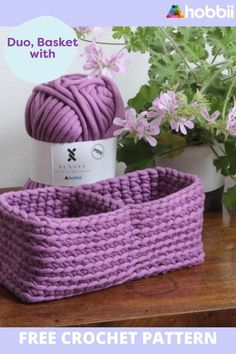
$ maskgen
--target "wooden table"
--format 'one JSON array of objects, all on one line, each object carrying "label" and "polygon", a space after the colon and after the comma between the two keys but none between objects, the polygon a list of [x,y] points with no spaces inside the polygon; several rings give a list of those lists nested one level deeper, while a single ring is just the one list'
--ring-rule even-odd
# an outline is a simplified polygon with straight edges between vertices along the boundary
[{"label": "wooden table", "polygon": [[202,265],[147,279],[132,282],[105,290],[63,300],[30,305],[21,303],[18,299],[4,288],[0,287],[0,326],[43,326],[171,326],[236,326],[236,215],[231,217],[226,213],[207,213],[205,218],[203,238],[206,252],[206,262]]}]

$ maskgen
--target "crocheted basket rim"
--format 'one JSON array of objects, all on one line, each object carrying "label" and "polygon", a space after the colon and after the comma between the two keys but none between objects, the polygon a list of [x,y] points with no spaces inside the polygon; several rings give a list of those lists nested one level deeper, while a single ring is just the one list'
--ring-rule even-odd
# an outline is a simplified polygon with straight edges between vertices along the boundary
[{"label": "crocheted basket rim", "polygon": [[[79,220],[84,223],[90,223],[91,215],[67,217],[59,217],[40,216],[33,213],[28,213],[21,210],[15,206],[13,206],[9,203],[8,198],[13,195],[24,196],[28,194],[35,195],[39,194],[41,192],[46,194],[51,191],[55,193],[60,192],[67,192],[72,193],[72,191],[77,192],[77,191],[91,196],[91,198],[98,197],[96,193],[87,190],[92,184],[88,184],[75,187],[47,187],[11,192],[7,192],[1,195],[0,196],[0,204],[3,206],[2,213],[13,218],[13,219],[27,224],[28,225],[37,225],[38,227],[48,225],[51,223],[57,223],[57,228],[66,229],[64,227],[73,228],[73,221]],[[185,177],[187,182],[191,182],[189,185],[158,199],[146,201],[142,203],[143,207],[165,200],[167,202],[177,194],[180,196],[185,193],[202,183],[198,177],[194,175],[188,174],[169,168],[156,167],[154,168],[145,169],[146,172],[151,172],[156,171],[160,173],[175,173],[180,177]],[[130,207],[117,200],[111,200],[111,198],[106,196],[100,196],[101,200],[108,201],[115,207],[114,209],[96,214],[96,216],[102,217],[104,215],[108,216],[113,215],[114,210],[118,210]],[[103,180],[98,182],[100,185],[120,179],[120,180],[128,178],[126,174],[125,175]],[[131,177],[144,170],[138,170],[127,174]],[[158,179],[159,175],[157,175]]]},{"label": "crocheted basket rim", "polygon": [[[63,192],[81,191],[91,197],[97,197],[97,194],[93,192],[82,191],[81,187],[74,188],[76,187],[43,187],[30,190],[32,189],[13,192],[8,192],[0,195],[0,203],[3,207],[2,213],[11,217],[15,220],[31,225],[40,227],[41,226],[50,225],[50,223],[57,223],[57,228],[60,228],[60,223],[57,221],[63,222],[63,229],[66,227],[73,227],[73,221],[77,221],[79,217],[80,222],[86,222],[90,223],[91,215],[82,216],[64,217],[60,217],[60,220],[58,217],[40,216],[33,213],[28,213],[19,209],[9,204],[8,199],[12,194],[21,196],[29,193],[32,195],[42,192],[43,193],[60,191]],[[126,207],[122,202],[114,200],[106,196],[99,196],[100,199],[104,201],[110,201],[108,202],[116,208],[97,214],[92,215],[102,216],[104,215],[108,216],[113,214],[115,209],[116,210],[122,209]],[[27,217],[30,215],[31,219]]]}]

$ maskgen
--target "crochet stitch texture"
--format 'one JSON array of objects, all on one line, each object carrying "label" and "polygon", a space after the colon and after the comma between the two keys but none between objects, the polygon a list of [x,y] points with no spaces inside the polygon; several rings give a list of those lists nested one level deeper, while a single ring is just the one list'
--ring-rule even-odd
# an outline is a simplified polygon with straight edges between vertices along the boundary
[{"label": "crochet stitch texture", "polygon": [[24,302],[37,302],[53,300],[102,289],[129,281],[199,264],[205,259],[201,237],[203,219],[204,195],[202,183],[197,177],[166,168],[155,168],[137,171],[122,176],[75,188],[50,187],[6,193],[0,196],[0,282]]}]

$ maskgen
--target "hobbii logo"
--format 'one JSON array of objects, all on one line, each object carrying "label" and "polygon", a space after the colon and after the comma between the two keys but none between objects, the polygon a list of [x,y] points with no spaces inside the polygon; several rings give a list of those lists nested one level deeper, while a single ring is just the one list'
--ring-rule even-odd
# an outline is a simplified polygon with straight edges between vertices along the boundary
[{"label": "hobbii logo", "polygon": [[222,7],[218,4],[213,7],[208,6],[210,5],[205,5],[205,7],[201,8],[195,8],[188,6],[190,5],[185,5],[184,10],[185,11],[181,11],[181,9],[179,5],[172,5],[172,6],[168,13],[166,17],[169,18],[185,18],[198,19],[207,18],[211,19],[216,18],[223,19],[227,18],[228,19],[234,19],[235,17],[235,6],[233,5],[227,5],[224,7]]},{"label": "hobbii logo", "polygon": [[215,8],[207,6],[206,4],[204,8],[192,8],[187,5],[185,7],[185,18],[196,18],[201,19],[205,17],[210,19],[217,18],[222,19],[226,18],[230,19],[234,19],[234,5],[227,5],[225,8],[219,6],[221,5],[216,5]]}]

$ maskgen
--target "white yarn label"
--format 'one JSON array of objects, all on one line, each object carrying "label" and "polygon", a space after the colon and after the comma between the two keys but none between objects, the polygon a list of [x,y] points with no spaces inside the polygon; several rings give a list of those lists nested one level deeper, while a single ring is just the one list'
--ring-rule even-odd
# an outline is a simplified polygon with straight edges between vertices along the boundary
[{"label": "white yarn label", "polygon": [[33,181],[45,184],[59,186],[76,186],[84,184],[91,183],[101,180],[113,177],[115,176],[117,139],[115,138],[111,138],[102,140],[70,143],[48,143],[32,139],[32,161],[31,178]]}]

